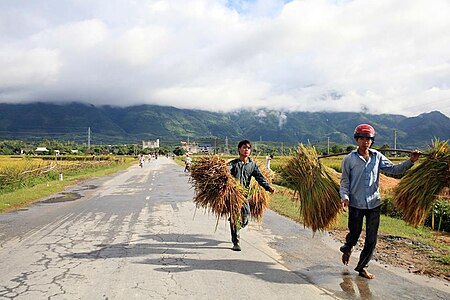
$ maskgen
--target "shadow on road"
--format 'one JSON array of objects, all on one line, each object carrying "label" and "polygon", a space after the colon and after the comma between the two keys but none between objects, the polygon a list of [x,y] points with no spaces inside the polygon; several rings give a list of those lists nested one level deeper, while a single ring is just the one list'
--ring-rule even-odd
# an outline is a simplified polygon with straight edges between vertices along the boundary
[{"label": "shadow on road", "polygon": [[[305,279],[294,272],[283,269],[280,269],[279,263],[229,258],[229,255],[224,255],[224,259],[207,259],[187,258],[192,255],[198,257],[201,249],[226,250],[231,252],[229,247],[224,247],[219,245],[227,242],[206,238],[200,235],[180,234],[157,234],[153,235],[144,235],[139,241],[130,243],[102,244],[96,245],[99,249],[89,252],[75,253],[65,256],[70,258],[91,260],[100,259],[131,257],[142,257],[144,260],[135,263],[141,263],[156,266],[161,266],[154,269],[155,271],[176,273],[179,272],[188,272],[198,270],[210,270],[234,273],[239,273],[244,275],[253,276],[259,279],[271,282],[287,284],[304,284],[309,283]],[[145,256],[157,256],[153,258],[148,258]],[[152,240],[157,242],[155,243],[149,242]]]},{"label": "shadow on road", "polygon": [[[205,238],[195,235],[165,234],[159,234],[157,235],[144,235],[141,239],[131,243],[102,244],[94,245],[100,249],[88,252],[74,253],[66,256],[69,257],[83,259],[100,259],[111,258],[134,257],[139,257],[154,254],[183,254],[188,252],[182,249],[231,249],[227,247],[220,247],[221,241]],[[144,242],[151,240],[158,241],[158,243]],[[189,251],[190,254],[195,254],[198,252],[193,251]]]}]

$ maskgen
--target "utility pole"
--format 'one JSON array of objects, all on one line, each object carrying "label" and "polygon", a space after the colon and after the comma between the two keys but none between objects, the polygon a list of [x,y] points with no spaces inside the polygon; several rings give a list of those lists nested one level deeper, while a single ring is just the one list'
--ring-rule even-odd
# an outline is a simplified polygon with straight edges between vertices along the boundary
[{"label": "utility pole", "polygon": [[[396,129],[394,129],[394,149],[397,149],[396,142],[397,144],[396,139],[397,141]],[[396,153],[394,153],[394,156],[396,156]]]},{"label": "utility pole", "polygon": [[217,154],[218,153],[217,148],[217,138],[215,138],[214,141],[215,145],[214,143],[214,154]]},{"label": "utility pole", "polygon": [[329,154],[330,150],[330,139],[331,138],[327,137],[327,154]]},{"label": "utility pole", "polygon": [[90,149],[91,139],[91,130],[89,126],[88,128],[88,149]]},{"label": "utility pole", "polygon": [[228,154],[229,154],[228,139],[226,135],[225,142],[225,153]]}]

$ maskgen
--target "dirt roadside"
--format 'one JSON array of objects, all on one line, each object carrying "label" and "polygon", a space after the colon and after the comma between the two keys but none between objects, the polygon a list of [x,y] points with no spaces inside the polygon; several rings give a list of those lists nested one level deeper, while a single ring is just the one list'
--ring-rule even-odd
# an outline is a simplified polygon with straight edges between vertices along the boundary
[{"label": "dirt roadside", "polygon": [[[377,262],[384,264],[402,268],[411,273],[423,274],[431,277],[443,279],[450,282],[450,265],[435,259],[436,256],[444,256],[449,255],[448,251],[443,251],[417,241],[397,236],[379,234],[377,245],[373,258]],[[380,181],[380,190],[384,197],[389,196],[393,189],[397,184],[399,180],[385,176],[381,176]],[[335,239],[342,243],[345,241],[347,230],[333,230],[329,232]],[[435,232],[435,239],[442,243],[450,244],[450,234]],[[359,251],[362,250],[364,236],[363,233],[355,250]]]},{"label": "dirt roadside", "polygon": [[[440,250],[416,241],[396,236],[384,235],[379,235],[376,249],[374,254],[373,259],[381,264],[384,264],[402,268],[411,273],[423,274],[431,277],[443,279],[450,282],[450,274],[448,265],[433,259],[436,255],[449,255],[441,250]],[[329,232],[335,239],[342,243],[344,242],[347,231],[334,230]],[[364,239],[364,235],[362,235],[358,244],[354,251],[361,251]],[[450,244],[450,235],[442,235],[437,237]]]}]

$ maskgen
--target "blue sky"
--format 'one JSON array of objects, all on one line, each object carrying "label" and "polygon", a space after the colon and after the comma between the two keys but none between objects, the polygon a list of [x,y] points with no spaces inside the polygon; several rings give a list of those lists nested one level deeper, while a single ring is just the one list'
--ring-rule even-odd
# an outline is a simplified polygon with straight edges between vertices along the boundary
[{"label": "blue sky", "polygon": [[450,117],[450,0],[422,0],[397,1],[385,0],[295,0],[291,1],[273,0],[234,1],[226,0],[39,0],[0,1],[0,103],[24,103],[37,101],[64,102],[77,101],[99,105],[125,106],[143,104],[153,104],[214,111],[231,111],[245,108],[281,111],[361,111],[377,114],[390,113],[411,116],[437,109]]},{"label": "blue sky", "polygon": [[240,14],[250,16],[256,16],[260,17],[264,16],[269,17],[273,16],[279,13],[283,8],[285,4],[291,2],[291,0],[267,0],[263,1],[259,0],[227,0],[225,4],[229,9],[234,10]]}]

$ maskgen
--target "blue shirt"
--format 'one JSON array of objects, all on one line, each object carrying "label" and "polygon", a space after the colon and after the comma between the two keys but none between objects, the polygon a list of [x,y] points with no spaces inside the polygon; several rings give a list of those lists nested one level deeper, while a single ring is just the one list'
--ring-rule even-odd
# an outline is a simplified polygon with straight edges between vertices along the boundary
[{"label": "blue shirt", "polygon": [[370,209],[375,208],[381,205],[381,199],[379,189],[379,180],[380,170],[392,174],[402,174],[412,167],[414,163],[409,159],[399,164],[395,165],[381,153],[373,149],[369,149],[369,158],[367,161],[355,150],[348,154],[342,161],[342,172],[340,184],[340,193],[341,199],[349,200],[349,206],[361,209]]}]

